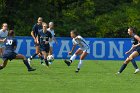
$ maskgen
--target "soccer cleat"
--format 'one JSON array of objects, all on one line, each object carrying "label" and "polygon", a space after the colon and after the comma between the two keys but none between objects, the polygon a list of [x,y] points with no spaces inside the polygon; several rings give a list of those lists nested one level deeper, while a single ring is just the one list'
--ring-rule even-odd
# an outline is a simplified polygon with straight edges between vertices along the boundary
[{"label": "soccer cleat", "polygon": [[28,60],[29,66],[31,63],[31,59],[29,57]]},{"label": "soccer cleat", "polygon": [[49,67],[49,62],[47,62],[49,61],[45,62],[48,67]]},{"label": "soccer cleat", "polygon": [[52,62],[49,62],[49,64],[52,64]]},{"label": "soccer cleat", "polygon": [[45,66],[44,62],[41,62],[41,65]]},{"label": "soccer cleat", "polygon": [[64,60],[64,61],[67,65],[68,66],[72,65],[71,64],[71,62],[67,60]]},{"label": "soccer cleat", "polygon": [[76,69],[75,73],[78,73],[80,69],[78,69],[80,68]]},{"label": "soccer cleat", "polygon": [[115,74],[118,75],[122,73],[118,72]]},{"label": "soccer cleat", "polygon": [[29,68],[31,69],[28,69],[29,72],[34,71],[37,69]]},{"label": "soccer cleat", "polygon": [[138,70],[137,68],[134,73],[134,74],[138,74],[136,73],[140,72],[139,68]]}]

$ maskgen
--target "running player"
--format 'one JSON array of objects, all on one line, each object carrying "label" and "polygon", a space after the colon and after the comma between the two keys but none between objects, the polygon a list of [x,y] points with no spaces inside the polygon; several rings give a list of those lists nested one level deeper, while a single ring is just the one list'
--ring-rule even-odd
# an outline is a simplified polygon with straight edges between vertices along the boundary
[{"label": "running player", "polygon": [[[43,18],[41,17],[38,18],[38,23],[34,25],[32,30],[31,33],[32,38],[33,37],[35,45],[36,50],[35,54],[33,54],[29,59],[28,57],[29,64],[30,62],[33,58],[34,58],[40,53],[39,48],[39,44],[37,44],[37,38],[35,37],[37,37],[39,32],[42,30],[42,26]],[[41,60],[41,65],[43,62],[43,60],[41,56],[39,56]]]},{"label": "running player", "polygon": [[72,55],[69,61],[68,60],[64,60],[64,61],[69,67],[71,64],[75,59],[78,55],[82,55],[80,56],[80,60],[77,68],[75,72],[78,73],[80,69],[84,59],[89,53],[89,51],[90,53],[89,46],[86,42],[84,38],[79,35],[78,34],[76,30],[72,30],[70,33],[72,39],[73,37],[72,43],[73,41],[73,45],[72,50],[67,54],[71,55],[73,52],[77,44],[78,45],[79,45],[80,48]]},{"label": "running player", "polygon": [[4,45],[4,39],[7,37],[8,33],[7,28],[8,30],[8,24],[7,23],[3,23],[2,25],[2,29],[0,31],[0,56],[2,56],[4,51],[5,46]]},{"label": "running player", "polygon": [[28,70],[28,71],[32,71],[37,70],[32,68],[31,69],[30,65],[29,65],[27,60],[26,57],[21,54],[18,54],[14,52],[16,49],[17,45],[17,41],[14,37],[14,31],[12,30],[10,30],[8,34],[8,37],[4,40],[5,42],[5,50],[3,56],[3,63],[4,64],[0,65],[0,70],[6,67],[6,66],[8,62],[9,59],[11,61],[13,59],[23,59],[23,61]]},{"label": "running player", "polygon": [[134,74],[138,73],[140,71],[134,59],[135,54],[137,54],[137,53],[140,48],[139,44],[140,40],[140,37],[134,33],[135,31],[135,29],[131,27],[128,29],[128,33],[131,37],[131,41],[133,44],[130,50],[125,53],[130,55],[129,56],[123,64],[118,73],[117,74],[123,73],[122,72],[126,67],[129,62],[130,60],[133,65],[135,69],[135,70]]},{"label": "running player", "polygon": [[40,44],[40,50],[43,56],[44,56],[44,60],[47,66],[49,66],[49,62],[48,62],[47,58],[49,51],[50,47],[49,42],[52,41],[52,37],[51,33],[47,30],[47,24],[45,23],[43,23],[43,28],[39,33],[37,37],[37,44]]},{"label": "running player", "polygon": [[[55,36],[54,27],[54,23],[53,22],[49,22],[49,28],[47,29],[52,35],[52,41],[50,43],[49,41],[50,47],[49,55],[52,55],[53,53],[53,47],[54,43],[58,44],[56,39]],[[48,62],[51,64],[52,64],[52,62]]]}]

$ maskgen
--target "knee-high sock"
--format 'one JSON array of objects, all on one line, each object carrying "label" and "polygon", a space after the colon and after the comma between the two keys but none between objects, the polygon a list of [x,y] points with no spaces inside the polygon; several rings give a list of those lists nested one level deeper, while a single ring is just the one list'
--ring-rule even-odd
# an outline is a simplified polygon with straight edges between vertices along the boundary
[{"label": "knee-high sock", "polygon": [[23,60],[24,63],[27,68],[27,69],[31,69],[31,68],[27,60]]},{"label": "knee-high sock", "polygon": [[126,68],[127,64],[123,64],[120,69],[119,72],[122,73],[122,71]]},{"label": "knee-high sock", "polygon": [[70,60],[73,62],[75,59],[77,55],[75,54],[72,55],[74,56],[71,56]]},{"label": "knee-high sock", "polygon": [[30,57],[31,60],[39,54],[37,54],[35,53],[34,55]]},{"label": "knee-high sock", "polygon": [[80,69],[82,65],[83,61],[84,60],[80,60],[77,68]]},{"label": "knee-high sock", "polygon": [[138,67],[135,60],[133,60],[135,59],[131,60],[131,62],[136,70],[137,68],[138,70]]}]

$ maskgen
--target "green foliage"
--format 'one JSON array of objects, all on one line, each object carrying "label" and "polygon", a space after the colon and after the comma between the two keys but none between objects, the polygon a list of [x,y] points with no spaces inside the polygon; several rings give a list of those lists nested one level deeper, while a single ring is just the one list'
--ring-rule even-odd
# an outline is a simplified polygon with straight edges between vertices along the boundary
[{"label": "green foliage", "polygon": [[34,0],[0,0],[0,24],[4,23],[2,22],[7,22],[9,25],[9,29],[11,29],[14,27],[15,30],[17,35],[24,36],[24,35],[29,36],[33,25],[35,24],[38,17],[41,16],[43,17],[45,22],[53,21],[55,22],[56,36],[69,36],[69,33],[71,29],[77,29],[82,36],[89,37],[129,37],[125,34],[127,33],[127,29],[129,26],[133,26],[137,28],[139,33],[140,24],[139,26],[140,20],[140,1],[138,0]]}]

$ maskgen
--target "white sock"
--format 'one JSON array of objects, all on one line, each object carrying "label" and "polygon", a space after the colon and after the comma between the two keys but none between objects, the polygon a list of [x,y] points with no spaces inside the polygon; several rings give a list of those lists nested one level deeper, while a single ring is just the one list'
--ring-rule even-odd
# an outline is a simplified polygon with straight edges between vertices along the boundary
[{"label": "white sock", "polygon": [[78,69],[80,69],[82,65],[83,61],[84,60],[80,60],[78,65]]},{"label": "white sock", "polygon": [[70,60],[73,62],[75,59],[77,55],[75,54],[72,56],[71,56]]}]

